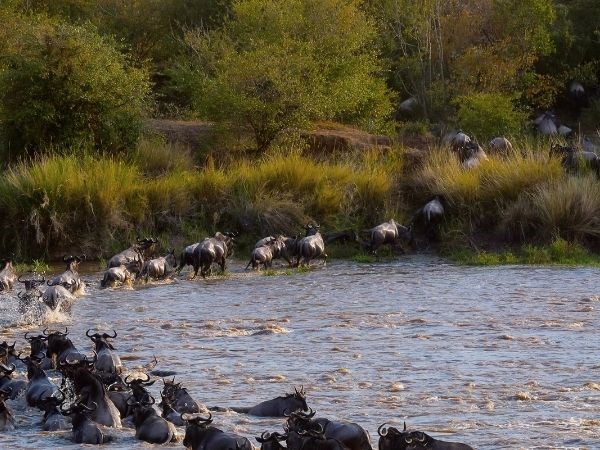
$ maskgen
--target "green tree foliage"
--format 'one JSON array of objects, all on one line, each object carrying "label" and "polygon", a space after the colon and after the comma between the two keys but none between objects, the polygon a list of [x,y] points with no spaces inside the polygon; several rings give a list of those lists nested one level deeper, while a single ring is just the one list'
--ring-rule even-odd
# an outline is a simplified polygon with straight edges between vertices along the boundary
[{"label": "green tree foliage", "polygon": [[196,30],[187,34],[186,39],[194,56],[192,70],[181,69],[179,78],[193,87],[194,105],[200,116],[220,122],[250,129],[254,135],[257,149],[264,151],[283,130],[306,125],[311,121],[331,119],[354,123],[374,131],[384,124],[390,110],[389,93],[382,79],[377,76],[380,70],[372,45],[375,30],[373,25],[358,7],[358,1],[333,0],[240,0],[233,3],[233,15],[221,29],[213,31]]},{"label": "green tree foliage", "polygon": [[497,135],[515,135],[522,131],[526,120],[526,114],[519,110],[515,106],[515,97],[497,93],[477,93],[458,97],[456,101],[458,108],[457,115],[458,123],[463,129],[467,130],[480,140],[485,141]]},{"label": "green tree foliage", "polygon": [[37,17],[24,18],[13,18],[14,26],[5,36],[6,40],[0,48],[0,131],[4,159],[56,146],[64,147],[84,143],[101,150],[116,151],[131,147],[138,138],[142,115],[149,90],[147,74],[144,70],[133,67],[125,56],[117,50],[111,40],[100,36],[91,25],[77,26]]}]

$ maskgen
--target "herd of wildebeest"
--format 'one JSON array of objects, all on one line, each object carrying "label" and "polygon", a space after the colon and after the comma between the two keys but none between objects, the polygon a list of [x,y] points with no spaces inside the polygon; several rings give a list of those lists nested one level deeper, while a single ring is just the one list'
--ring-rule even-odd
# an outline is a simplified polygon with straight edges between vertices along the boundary
[{"label": "herd of wildebeest", "polygon": [[[102,444],[115,440],[116,436],[110,432],[111,428],[133,428],[137,439],[154,444],[166,444],[180,441],[181,437],[176,427],[185,427],[183,445],[194,450],[250,450],[254,448],[248,438],[214,427],[211,411],[236,413],[259,417],[282,417],[285,421],[281,432],[265,432],[255,438],[262,450],[290,449],[295,450],[372,450],[370,435],[360,425],[347,421],[315,417],[315,412],[308,406],[304,389],[296,389],[292,393],[264,401],[252,407],[239,407],[207,406],[195,400],[181,384],[175,381],[174,372],[156,369],[157,359],[136,371],[126,371],[113,345],[117,334],[87,330],[86,335],[93,343],[93,355],[88,356],[77,348],[69,337],[68,329],[61,331],[44,329],[41,334],[24,334],[30,348],[17,351],[16,344],[0,343],[0,432],[5,433],[18,426],[9,408],[10,402],[25,402],[29,408],[40,410],[40,430],[48,432],[72,430],[71,438],[75,443]],[[473,448],[465,444],[441,441],[421,431],[408,431],[383,424],[378,428],[379,450],[467,450]],[[150,389],[160,377],[162,381],[161,400],[157,405]],[[15,377],[19,372],[25,372],[26,376]]]},{"label": "herd of wildebeest", "polygon": [[[25,400],[28,406],[42,410],[41,428],[45,431],[72,430],[72,440],[77,443],[102,444],[114,439],[106,428],[125,426],[135,428],[136,439],[157,444],[176,442],[178,438],[177,426],[185,426],[184,446],[197,450],[249,450],[253,448],[247,438],[214,427],[211,412],[228,410],[260,417],[285,417],[283,432],[265,432],[255,439],[263,450],[289,449],[294,450],[360,450],[373,449],[368,433],[358,424],[315,417],[315,412],[308,407],[303,389],[247,408],[207,407],[193,399],[181,384],[163,377],[174,373],[146,368],[145,372],[130,372],[127,376],[111,341],[118,335],[87,331],[87,335],[94,344],[93,358],[79,351],[68,337],[68,332],[46,330],[40,335],[24,335],[30,346],[29,355],[25,357],[7,342],[0,344],[0,432],[15,429],[15,421],[9,409],[10,402]],[[414,227],[431,239],[444,216],[446,207],[443,196],[435,196],[416,212],[409,225],[405,226],[391,220],[359,233],[347,230],[322,235],[318,224],[306,224],[304,236],[269,236],[259,240],[252,250],[246,269],[271,268],[274,259],[284,259],[290,267],[307,266],[315,259],[327,259],[325,245],[332,242],[355,243],[375,254],[384,244],[398,250],[406,243],[412,244]],[[187,266],[192,266],[191,278],[209,276],[215,263],[224,272],[228,258],[232,257],[236,233],[219,233],[184,248],[178,262],[173,249],[159,258],[153,258],[158,242],[155,238],[138,238],[135,244],[111,258],[100,282],[100,287],[111,287],[140,280],[159,280],[178,275]],[[0,291],[9,292],[18,281],[25,289],[18,294],[18,313],[42,315],[45,310],[69,313],[77,296],[83,294],[85,285],[78,272],[79,266],[86,258],[82,256],[64,256],[65,271],[48,280],[35,274],[17,276],[11,261],[6,261],[0,273]],[[420,431],[401,430],[384,424],[378,428],[380,450],[465,450],[473,448],[465,444],[440,441]],[[460,130],[449,137],[449,142],[466,170],[476,166],[486,155],[482,148]],[[600,175],[600,161],[595,152],[554,145],[551,151],[560,154],[566,171],[577,171],[579,161],[584,160]],[[157,406],[149,388],[157,381],[149,376],[162,377],[161,401]],[[513,145],[505,138],[495,138],[489,146],[498,151],[509,151]],[[14,376],[19,365],[26,373],[26,380]],[[59,386],[48,377],[47,371],[63,379]],[[539,123],[544,125],[551,118],[543,117]]]}]

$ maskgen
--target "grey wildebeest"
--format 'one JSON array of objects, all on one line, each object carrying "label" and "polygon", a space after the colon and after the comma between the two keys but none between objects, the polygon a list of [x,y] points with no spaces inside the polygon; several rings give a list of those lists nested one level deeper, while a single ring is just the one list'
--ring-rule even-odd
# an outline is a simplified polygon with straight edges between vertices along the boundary
[{"label": "grey wildebeest", "polygon": [[48,397],[39,403],[39,407],[44,413],[42,421],[42,427],[43,431],[52,431],[67,430],[71,428],[71,424],[66,419],[59,409],[65,401],[66,397],[62,391],[60,391],[60,396],[54,396]]},{"label": "grey wildebeest", "polygon": [[72,420],[72,439],[75,443],[84,444],[92,444],[99,445],[113,440],[110,436],[104,434],[96,423],[87,416],[96,409],[96,405],[89,406],[85,404],[78,398],[70,407],[65,409],[61,406],[62,414],[71,416]]},{"label": "grey wildebeest", "polygon": [[4,266],[0,272],[0,291],[7,291],[11,290],[14,284],[17,280],[17,276],[15,272],[11,260],[6,260]]},{"label": "grey wildebeest", "polygon": [[203,241],[194,249],[193,256],[193,261],[194,273],[192,278],[196,277],[199,270],[203,278],[211,274],[211,268],[213,263],[217,263],[220,267],[223,273],[226,267],[226,259],[233,255],[233,244],[235,233],[224,233],[216,232],[214,237],[208,238]]},{"label": "grey wildebeest", "polygon": [[379,440],[379,449],[382,450],[474,450],[471,446],[461,443],[457,443],[438,440],[420,431],[414,431],[410,432],[406,431],[406,424],[404,424],[404,431],[400,431],[396,428],[392,427],[385,428],[385,423],[378,428]]},{"label": "grey wildebeest", "polygon": [[153,251],[158,241],[154,238],[150,238],[140,239],[138,238],[136,243],[129,248],[115,255],[109,260],[107,269],[118,267],[122,265],[126,267],[128,271],[137,275],[143,267],[144,259],[148,257]]},{"label": "grey wildebeest", "polygon": [[128,403],[131,408],[134,426],[136,431],[135,435],[137,439],[150,443],[157,444],[164,444],[175,441],[177,437],[175,426],[170,422],[159,416],[157,412],[152,406],[155,402],[154,398],[150,396],[148,400],[141,402],[129,401]]},{"label": "grey wildebeest", "polygon": [[43,293],[39,288],[39,286],[46,282],[43,276],[40,278],[25,278],[24,273],[18,277],[18,281],[24,284],[25,292],[19,291],[17,295],[19,301],[18,308],[19,313],[24,314],[29,312],[38,313],[42,311],[39,309],[41,305],[40,303]]},{"label": "grey wildebeest", "polygon": [[308,224],[305,226],[306,232],[306,236],[298,241],[298,252],[296,266],[304,265],[309,266],[311,259],[322,258],[326,264],[327,256],[325,252],[325,245],[321,234],[319,230],[321,225],[315,224],[316,225]]},{"label": "grey wildebeest", "polygon": [[80,397],[82,402],[90,408],[93,406],[93,410],[90,410],[90,418],[99,424],[111,427],[121,427],[120,413],[110,398],[104,385],[98,376],[94,374],[86,367],[78,364],[73,373],[73,386],[76,394]]},{"label": "grey wildebeest", "polygon": [[99,334],[99,333],[90,334],[90,328],[86,332],[86,336],[91,339],[95,346],[96,355],[95,369],[97,373],[106,384],[107,381],[111,383],[118,379],[118,377],[123,373],[123,366],[119,357],[114,351],[115,350],[112,344],[109,340],[117,337],[117,333],[113,329],[113,336],[106,333]]},{"label": "grey wildebeest", "polygon": [[368,237],[368,241],[365,244],[370,251],[374,254],[377,254],[378,249],[383,245],[389,245],[391,249],[395,248],[401,239],[410,242],[412,241],[412,227],[406,227],[398,223],[393,219],[390,220],[363,232]]},{"label": "grey wildebeest", "polygon": [[583,163],[586,165],[600,178],[600,158],[596,153],[589,151],[579,151],[573,146],[563,146],[556,144],[551,146],[550,153],[561,157],[561,162],[565,170],[570,173],[577,173]]},{"label": "grey wildebeest", "polygon": [[340,442],[351,450],[373,450],[367,432],[358,424],[346,421],[332,421],[326,418],[321,418],[313,419],[316,412],[312,411],[309,413],[297,412],[290,414],[286,426],[287,432],[315,432],[322,435],[327,439],[333,439]]},{"label": "grey wildebeest", "polygon": [[177,268],[176,273],[179,274],[184,267],[190,265],[188,266],[193,266],[193,255],[194,251],[199,244],[200,246],[200,242],[195,243],[185,247],[182,252],[180,258],[179,266]]},{"label": "grey wildebeest", "polygon": [[272,266],[272,260],[281,257],[281,252],[284,246],[284,236],[279,236],[265,242],[260,246],[254,248],[252,252],[250,260],[246,267],[247,270],[251,264],[253,269],[257,270],[262,263],[265,270]]},{"label": "grey wildebeest", "polygon": [[52,285],[44,290],[42,297],[42,302],[52,310],[70,313],[73,304],[76,299],[71,290],[62,284]]},{"label": "grey wildebeest", "polygon": [[11,400],[16,398],[22,392],[26,389],[28,383],[23,380],[15,380],[11,377],[16,368],[17,367],[13,364],[9,367],[2,363],[0,363],[0,388],[8,390],[10,393],[9,397]]},{"label": "grey wildebeest", "polygon": [[295,389],[293,393],[277,397],[273,399],[262,402],[252,407],[235,407],[229,408],[232,410],[239,413],[243,413],[255,416],[264,417],[284,417],[296,411],[307,411],[308,408],[304,391],[302,387],[300,390]]},{"label": "grey wildebeest", "polygon": [[72,293],[82,292],[84,288],[84,285],[78,273],[79,264],[86,259],[86,255],[80,256],[64,256],[63,260],[67,265],[65,271],[47,282],[48,286],[52,286],[61,285]]},{"label": "grey wildebeest", "polygon": [[146,283],[150,277],[151,278],[157,280],[166,278],[176,270],[177,262],[173,249],[167,251],[167,255],[144,262],[144,264],[141,272],[141,276],[144,276]]},{"label": "grey wildebeest", "polygon": [[494,151],[502,154],[506,154],[512,151],[513,149],[512,143],[505,137],[494,137],[489,143],[489,148]]},{"label": "grey wildebeest", "polygon": [[197,414],[182,414],[182,419],[187,422],[185,436],[183,442],[184,447],[194,450],[252,450],[252,446],[248,439],[242,436],[231,433],[227,433],[215,427],[211,426],[212,420],[212,416],[209,412],[209,417],[205,418]]},{"label": "grey wildebeest", "polygon": [[123,284],[130,283],[134,281],[136,272],[131,272],[125,265],[121,265],[117,267],[112,267],[106,270],[104,274],[103,278],[100,283],[103,288],[111,287],[115,287],[118,283]]},{"label": "grey wildebeest", "polygon": [[443,197],[439,195],[436,195],[415,213],[413,217],[413,222],[422,226],[428,238],[435,238],[436,230],[444,218],[445,210]]},{"label": "grey wildebeest", "polygon": [[27,365],[27,374],[28,382],[26,390],[26,401],[30,407],[42,407],[44,403],[48,398],[57,397],[60,393],[58,386],[51,381],[45,372],[40,366],[40,360],[34,357],[28,357],[24,359]]},{"label": "grey wildebeest", "polygon": [[478,143],[474,141],[471,141],[464,145],[460,151],[459,156],[462,166],[467,169],[471,169],[479,165],[481,161],[487,159],[487,156],[484,151]]},{"label": "grey wildebeest", "polygon": [[556,123],[556,116],[551,111],[546,111],[539,115],[533,122],[536,126],[538,133],[545,136],[557,135],[558,131]]},{"label": "grey wildebeest", "polygon": [[11,413],[6,406],[5,401],[10,397],[11,393],[9,389],[0,388],[0,431],[7,431],[15,429],[15,421]]}]

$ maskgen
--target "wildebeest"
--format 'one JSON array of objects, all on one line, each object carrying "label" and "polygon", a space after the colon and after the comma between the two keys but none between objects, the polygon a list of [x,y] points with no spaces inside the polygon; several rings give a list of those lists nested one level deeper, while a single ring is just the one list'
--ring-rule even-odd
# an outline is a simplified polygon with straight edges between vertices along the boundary
[{"label": "wildebeest", "polygon": [[379,440],[379,449],[382,450],[474,450],[471,446],[461,443],[457,443],[438,440],[420,431],[414,431],[410,432],[406,431],[406,424],[404,424],[404,431],[400,431],[394,427],[385,428],[385,423],[378,428]]},{"label": "wildebeest", "polygon": [[144,259],[150,255],[158,242],[155,238],[138,239],[136,244],[112,257],[109,261],[107,269],[118,267],[122,265],[126,267],[129,272],[136,274],[138,274],[143,267]]},{"label": "wildebeest", "polygon": [[562,146],[558,144],[551,145],[550,153],[561,157],[561,162],[565,170],[570,173],[577,173],[582,163],[588,165],[600,179],[600,158],[596,153],[589,151],[579,151],[573,146]]},{"label": "wildebeest", "polygon": [[30,346],[30,356],[40,361],[40,367],[45,370],[52,369],[52,363],[51,359],[46,356],[47,348],[47,341],[46,343],[47,336],[43,335],[31,336],[30,337],[28,332],[26,332],[24,338],[29,342]]},{"label": "wildebeest", "polygon": [[322,435],[327,439],[333,439],[340,442],[351,450],[373,450],[367,432],[358,424],[346,421],[332,421],[326,418],[320,418],[314,419],[315,411],[309,413],[299,412],[295,412],[290,415],[287,422],[286,428],[288,432],[315,432]]},{"label": "wildebeest", "polygon": [[229,409],[239,413],[243,413],[255,416],[264,417],[283,417],[296,411],[308,411],[308,406],[306,400],[306,396],[303,388],[299,389],[301,390],[295,389],[293,393],[277,397],[273,399],[262,402],[252,407],[233,407]]},{"label": "wildebeest", "polygon": [[194,273],[192,278],[195,278],[200,270],[201,276],[204,278],[211,273],[211,268],[213,263],[218,263],[223,273],[226,267],[226,259],[233,255],[233,244],[235,233],[224,233],[216,232],[214,237],[208,238],[203,241],[194,249],[193,256],[193,261]]},{"label": "wildebeest", "polygon": [[128,403],[131,407],[134,425],[136,430],[135,435],[137,439],[150,443],[157,444],[165,444],[176,440],[176,430],[174,425],[158,415],[156,411],[153,407],[154,402],[154,398],[150,397],[148,401],[140,402],[132,401]]},{"label": "wildebeest", "polygon": [[72,293],[80,292],[84,289],[84,285],[78,273],[79,264],[86,259],[86,255],[80,256],[64,256],[63,260],[67,265],[65,271],[47,282],[48,286],[52,286],[61,285]]},{"label": "wildebeest", "polygon": [[277,238],[273,238],[262,245],[253,249],[250,260],[246,267],[247,270],[251,264],[253,269],[257,270],[262,263],[265,270],[272,266],[272,260],[280,257],[284,244],[284,236],[278,236]]},{"label": "wildebeest", "polygon": [[436,195],[415,213],[413,217],[413,222],[423,227],[425,232],[430,239],[435,237],[436,228],[439,226],[443,219],[445,214],[444,201],[442,196]]},{"label": "wildebeest", "polygon": [[160,405],[162,409],[162,413],[161,416],[166,420],[172,423],[176,426],[183,426],[186,424],[181,417],[181,413],[180,413],[174,409],[169,399],[163,396]]},{"label": "wildebeest", "polygon": [[25,395],[28,405],[32,407],[41,407],[48,398],[60,396],[60,392],[58,386],[53,383],[48,377],[46,373],[40,366],[40,360],[34,357],[28,357],[24,359],[27,365],[27,374],[28,382]]},{"label": "wildebeest", "polygon": [[179,274],[184,267],[190,265],[188,266],[193,266],[193,255],[194,251],[199,244],[200,246],[200,242],[198,242],[193,244],[186,246],[183,250],[181,254],[179,265],[176,270],[176,273]]},{"label": "wildebeest", "polygon": [[74,370],[73,377],[73,384],[75,392],[81,399],[83,403],[89,407],[94,406],[93,410],[90,410],[90,418],[99,424],[111,427],[121,427],[120,413],[110,398],[104,385],[98,376],[90,372],[89,368],[80,366]]},{"label": "wildebeest", "polygon": [[133,282],[135,278],[135,272],[130,272],[125,265],[120,265],[120,266],[107,269],[104,274],[103,278],[100,283],[102,288],[111,287],[115,287],[119,283],[124,284]]},{"label": "wildebeest", "polygon": [[453,131],[449,132],[443,137],[442,142],[443,145],[449,145],[453,151],[459,151],[463,146],[469,142],[471,142],[471,138],[465,133],[461,130],[455,132]]},{"label": "wildebeest", "polygon": [[95,346],[96,356],[95,369],[105,382],[108,380],[112,383],[123,371],[123,366],[119,357],[114,351],[115,349],[109,339],[113,339],[117,337],[117,333],[113,329],[113,336],[106,333],[98,333],[90,334],[90,328],[86,332],[86,336],[90,338]]},{"label": "wildebeest", "polygon": [[512,143],[505,137],[494,137],[489,143],[490,150],[491,149],[502,154],[506,154],[512,151],[513,149]]},{"label": "wildebeest", "polygon": [[296,265],[298,266],[303,265],[309,266],[311,259],[322,258],[326,263],[327,255],[325,252],[325,245],[321,234],[319,230],[321,225],[317,224],[313,225],[308,223],[305,227],[307,235],[298,242],[298,253]]},{"label": "wildebeest", "polygon": [[110,441],[112,438],[102,432],[97,423],[91,420],[88,415],[95,410],[96,405],[88,406],[78,400],[69,407],[65,409],[61,406],[61,410],[64,415],[70,415],[72,418],[72,439],[75,443],[86,444],[92,444],[99,445]]},{"label": "wildebeest", "polygon": [[471,141],[464,145],[460,151],[459,156],[462,166],[467,169],[471,169],[479,165],[481,161],[487,159],[487,156],[484,151],[478,143],[474,141]]},{"label": "wildebeest", "polygon": [[18,277],[18,281],[23,284],[25,288],[24,292],[21,291],[16,294],[19,300],[18,309],[19,313],[24,314],[31,311],[36,306],[40,306],[40,301],[44,293],[39,288],[39,286],[46,282],[43,276],[40,278],[25,278],[24,274]]},{"label": "wildebeest", "polygon": [[354,230],[349,229],[341,231],[329,233],[323,235],[324,242],[327,244],[334,243],[340,243],[347,244],[359,242],[358,236]]},{"label": "wildebeest", "polygon": [[205,418],[196,414],[182,414],[182,419],[186,421],[187,425],[183,442],[184,447],[194,450],[252,450],[252,446],[247,438],[231,433],[227,433],[217,428],[209,425],[212,423],[212,416],[209,412],[209,417]]},{"label": "wildebeest", "polygon": [[10,392],[9,399],[15,399],[20,393],[26,389],[27,383],[23,380],[15,380],[11,377],[16,368],[17,367],[13,364],[9,367],[2,363],[0,363],[0,388],[6,390]]},{"label": "wildebeest", "polygon": [[176,270],[177,263],[174,251],[176,250],[172,249],[167,251],[167,255],[144,262],[144,264],[140,275],[145,277],[145,281],[147,282],[149,278],[156,279],[163,279],[167,277]]},{"label": "wildebeest", "polygon": [[51,431],[66,430],[72,427],[61,412],[59,408],[65,401],[65,394],[60,390],[60,396],[54,396],[48,397],[40,402],[37,406],[45,412],[42,421],[42,427],[43,431]]},{"label": "wildebeest", "polygon": [[401,239],[412,243],[413,238],[412,233],[412,226],[406,227],[398,223],[393,219],[390,220],[363,232],[367,236],[368,240],[365,244],[368,249],[375,255],[382,245],[388,245],[392,248],[395,248]]},{"label": "wildebeest", "polygon": [[17,280],[17,276],[14,270],[11,259],[4,262],[4,266],[0,272],[0,291],[7,291],[11,290],[14,284]]},{"label": "wildebeest", "polygon": [[72,293],[73,292],[62,284],[48,286],[44,291],[42,297],[42,302],[52,310],[70,313],[71,309],[76,298]]},{"label": "wildebeest", "polygon": [[288,436],[286,434],[282,434],[275,432],[273,433],[265,432],[259,437],[254,438],[261,444],[260,450],[285,450],[285,447],[280,443],[286,440]]},{"label": "wildebeest", "polygon": [[556,135],[558,131],[556,123],[556,117],[553,113],[549,111],[545,111],[536,118],[533,123],[536,125],[538,133],[545,136]]},{"label": "wildebeest", "polygon": [[11,413],[8,409],[5,402],[10,397],[11,393],[9,389],[0,388],[0,431],[7,431],[15,429],[15,422],[13,417]]},{"label": "wildebeest", "polygon": [[301,450],[305,449],[318,450],[351,450],[345,445],[336,439],[328,438],[321,432],[313,430],[308,431],[289,431],[287,437],[286,442],[288,450]]},{"label": "wildebeest", "polygon": [[69,335],[67,327],[64,332],[56,331],[48,333],[46,328],[43,333],[47,338],[47,348],[46,355],[49,359],[55,357],[58,365],[66,363],[67,359],[72,362],[77,361],[87,360],[86,355],[82,353],[76,348],[71,340],[65,336]]},{"label": "wildebeest", "polygon": [[181,387],[181,383],[175,383],[174,377],[171,381],[163,379],[164,386],[162,390],[161,394],[175,410],[181,413],[204,413],[208,411],[205,405],[203,405],[192,398],[185,387]]}]

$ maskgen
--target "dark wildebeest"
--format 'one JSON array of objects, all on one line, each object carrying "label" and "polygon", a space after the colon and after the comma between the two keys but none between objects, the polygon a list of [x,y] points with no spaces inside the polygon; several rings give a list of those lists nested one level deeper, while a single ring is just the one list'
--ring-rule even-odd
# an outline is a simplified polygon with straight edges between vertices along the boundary
[{"label": "dark wildebeest", "polygon": [[556,144],[551,146],[550,153],[561,157],[561,162],[565,170],[569,173],[578,173],[581,163],[585,164],[593,170],[596,176],[600,178],[600,158],[596,153],[589,151],[578,151],[574,146],[563,146]]},{"label": "dark wildebeest", "polygon": [[286,429],[290,432],[315,432],[322,435],[328,439],[333,439],[338,441],[345,445],[349,450],[373,450],[367,432],[358,424],[346,421],[334,421],[324,418],[313,419],[315,412],[311,411],[310,413],[299,412],[295,412],[290,415],[287,422]]},{"label": "dark wildebeest", "polygon": [[[120,413],[110,398],[104,385],[98,376],[90,372],[89,368],[80,364],[75,369],[73,373],[73,384],[75,392],[81,398],[83,403],[89,407],[95,405],[93,410],[90,413],[90,418],[99,424],[111,427],[121,427]],[[88,365],[93,366],[93,364]]]},{"label": "dark wildebeest", "polygon": [[102,288],[111,287],[115,287],[119,283],[124,284],[133,282],[135,278],[135,272],[130,272],[125,265],[121,265],[121,266],[109,268],[109,269],[105,271],[103,278],[100,283]]},{"label": "dark wildebeest", "polygon": [[302,387],[300,390],[295,389],[294,393],[281,396],[260,403],[252,407],[233,407],[229,409],[239,413],[243,413],[255,416],[264,417],[285,417],[286,415],[296,411],[307,411],[308,408],[304,391]]},{"label": "dark wildebeest", "polygon": [[260,264],[262,264],[265,270],[270,267],[272,267],[272,260],[281,257],[281,252],[284,246],[284,236],[279,236],[276,238],[272,239],[260,246],[253,249],[250,260],[245,269],[247,269],[251,265],[254,270],[258,269]]},{"label": "dark wildebeest", "polygon": [[40,366],[40,360],[34,357],[28,357],[23,360],[27,365],[27,374],[28,382],[25,395],[27,403],[31,407],[36,407],[40,408],[48,398],[55,397],[61,394],[58,386],[53,383],[48,377],[44,370]]},{"label": "dark wildebeest", "polygon": [[172,381],[163,379],[164,386],[162,390],[161,394],[176,411],[180,413],[205,413],[209,411],[205,406],[198,402],[191,397],[186,388],[181,386],[181,383],[175,383],[174,377]]},{"label": "dark wildebeest", "polygon": [[48,397],[39,403],[38,407],[44,411],[44,415],[42,421],[42,427],[43,431],[52,431],[67,430],[71,428],[71,424],[64,417],[59,408],[65,401],[66,397],[62,391],[60,391],[60,396],[56,396]]},{"label": "dark wildebeest", "polygon": [[217,232],[214,237],[205,239],[194,249],[193,256],[193,261],[194,273],[192,279],[197,276],[199,270],[203,278],[211,274],[211,268],[213,263],[219,264],[222,273],[225,271],[227,258],[233,255],[233,249],[234,233],[223,233]]},{"label": "dark wildebeest", "polygon": [[61,285],[72,293],[82,292],[84,288],[84,284],[81,279],[78,272],[79,264],[86,259],[86,255],[80,256],[64,256],[63,260],[67,265],[65,271],[47,282],[48,286],[52,286]]},{"label": "dark wildebeest", "polygon": [[25,292],[20,291],[16,294],[19,300],[18,307],[19,313],[24,314],[35,308],[40,306],[40,300],[44,294],[39,288],[39,286],[46,282],[43,276],[40,278],[29,278],[31,279],[24,278],[24,274],[18,277],[19,282],[24,284]]},{"label": "dark wildebeest", "polygon": [[382,450],[474,450],[471,446],[461,443],[456,443],[438,440],[420,431],[414,431],[410,432],[406,431],[406,424],[404,424],[404,431],[400,431],[395,427],[384,428],[385,424],[383,424],[378,428],[379,440],[379,449]]},{"label": "dark wildebeest", "polygon": [[196,414],[182,414],[182,419],[188,423],[185,433],[183,444],[186,448],[190,448],[194,450],[252,450],[252,446],[247,438],[231,433],[227,433],[217,428],[209,425],[212,423],[212,416],[209,412],[209,418],[204,418]]},{"label": "dark wildebeest", "polygon": [[167,255],[150,260],[145,262],[140,276],[145,276],[145,281],[147,282],[149,278],[157,280],[166,278],[176,270],[177,263],[174,251],[176,250],[172,249],[167,251]]},{"label": "dark wildebeest", "polygon": [[162,409],[162,412],[161,416],[168,421],[172,423],[176,426],[183,426],[186,424],[181,417],[181,413],[180,413],[174,409],[169,399],[163,396],[160,405]]},{"label": "dark wildebeest", "polygon": [[188,266],[193,266],[193,256],[194,250],[201,244],[198,242],[193,244],[186,246],[183,250],[181,254],[179,265],[177,268],[176,273],[179,274],[184,267],[190,265]]},{"label": "dark wildebeest", "polygon": [[345,445],[337,440],[332,438],[328,438],[321,433],[314,430],[307,431],[301,430],[303,431],[288,431],[286,442],[288,450],[302,450],[306,449],[317,450],[351,450]]},{"label": "dark wildebeest", "polygon": [[398,223],[393,219],[390,220],[379,225],[364,232],[363,233],[367,234],[369,239],[366,243],[367,248],[374,254],[377,254],[378,249],[383,245],[389,245],[392,249],[396,247],[400,239],[410,242],[413,240],[411,227],[406,227]]},{"label": "dark wildebeest", "polygon": [[95,369],[103,380],[104,381],[114,382],[123,371],[123,366],[119,357],[114,351],[115,350],[112,344],[109,340],[117,337],[117,333],[113,329],[113,335],[109,335],[106,333],[99,334],[99,333],[90,334],[90,328],[86,332],[86,336],[90,338],[95,345],[95,349],[97,356],[95,364]]},{"label": "dark wildebeest", "polygon": [[66,337],[68,334],[68,328],[66,328],[64,333],[56,331],[48,333],[46,328],[43,333],[47,338],[47,343],[48,345],[46,355],[49,359],[55,357],[58,365],[66,363],[68,358],[71,362],[76,361],[86,361],[87,359],[86,355],[80,352],[74,345],[71,340]]},{"label": "dark wildebeest", "polygon": [[30,337],[26,331],[24,338],[29,342],[30,346],[30,357],[37,358],[40,362],[40,367],[45,370],[52,369],[52,363],[51,359],[46,356],[47,348],[47,336],[43,335],[31,336]]},{"label": "dark wildebeest", "polygon": [[98,445],[109,442],[112,438],[108,435],[104,435],[97,424],[88,417],[89,413],[94,411],[96,406],[95,405],[89,406],[78,400],[69,407],[70,408],[65,409],[61,406],[62,414],[71,416],[72,420],[72,439],[75,443],[84,444],[93,444]]},{"label": "dark wildebeest", "polygon": [[15,429],[15,421],[11,413],[6,406],[5,402],[11,395],[11,389],[0,388],[0,431],[7,431]]},{"label": "dark wildebeest", "polygon": [[428,202],[416,212],[413,218],[413,222],[422,225],[426,233],[429,238],[435,238],[436,229],[442,221],[444,217],[445,211],[443,197],[438,195],[436,195]]},{"label": "dark wildebeest", "polygon": [[155,402],[154,398],[150,396],[148,400],[143,402],[136,402],[132,400],[128,402],[132,412],[133,422],[136,430],[135,437],[139,440],[154,444],[164,444],[175,441],[177,437],[175,426],[170,422],[159,416],[157,412],[152,406]]},{"label": "dark wildebeest", "polygon": [[494,137],[489,143],[489,148],[494,151],[505,155],[511,152],[513,149],[512,143],[505,137]]},{"label": "dark wildebeest", "polygon": [[288,436],[286,434],[263,432],[260,437],[255,438],[261,445],[260,450],[285,450],[286,448],[280,443],[286,440]]},{"label": "dark wildebeest", "polygon": [[319,230],[321,225],[316,224],[314,225],[308,224],[305,226],[306,232],[306,236],[298,241],[298,253],[296,266],[304,265],[309,266],[311,259],[322,258],[325,264],[327,259],[327,255],[325,252],[325,245],[321,234]]},{"label": "dark wildebeest", "polygon": [[13,400],[18,396],[19,396],[22,391],[26,390],[27,384],[24,380],[15,380],[11,377],[16,368],[16,366],[12,363],[10,367],[0,362],[0,388],[10,391],[10,399]]},{"label": "dark wildebeest", "polygon": [[557,135],[558,131],[556,123],[556,117],[551,111],[546,111],[540,115],[532,122],[536,125],[538,133],[545,136]]},{"label": "dark wildebeest", "polygon": [[11,290],[14,284],[17,280],[17,276],[15,272],[11,260],[6,260],[4,266],[0,272],[0,291],[7,291]]},{"label": "dark wildebeest", "polygon": [[154,250],[155,246],[159,241],[153,238],[138,239],[136,244],[112,257],[109,261],[107,269],[118,267],[122,265],[126,267],[131,273],[138,274],[143,267],[144,259],[148,257]]}]

